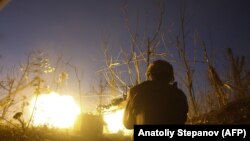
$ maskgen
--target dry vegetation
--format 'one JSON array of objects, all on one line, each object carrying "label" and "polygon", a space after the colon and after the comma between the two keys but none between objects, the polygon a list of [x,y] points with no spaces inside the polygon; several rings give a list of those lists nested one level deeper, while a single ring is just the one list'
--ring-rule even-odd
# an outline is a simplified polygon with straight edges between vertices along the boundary
[{"label": "dry vegetation", "polygon": [[[232,49],[227,49],[229,64],[227,81],[222,79],[223,75],[218,73],[207,52],[207,48],[203,40],[197,39],[200,45],[203,49],[205,64],[207,65],[208,79],[210,85],[209,92],[204,91],[204,95],[202,101],[198,101],[197,94],[195,96],[194,85],[199,85],[199,82],[194,82],[194,76],[195,60],[191,62],[192,58],[187,55],[185,20],[184,11],[182,11],[180,26],[180,31],[176,38],[175,45],[179,58],[170,58],[184,69],[184,75],[182,79],[187,90],[187,95],[189,102],[190,112],[187,124],[250,124],[250,71],[247,67],[249,63],[244,56],[234,56]],[[132,138],[120,135],[100,136],[90,136],[74,135],[66,131],[62,131],[58,129],[50,129],[46,127],[32,127],[30,124],[32,117],[27,121],[19,120],[19,124],[13,124],[7,115],[11,115],[16,114],[9,110],[15,104],[17,96],[26,88],[32,88],[34,91],[34,95],[38,95],[44,86],[44,72],[47,73],[57,71],[57,67],[51,67],[47,57],[41,56],[41,51],[40,54],[29,55],[26,63],[20,66],[21,71],[15,70],[19,75],[13,75],[7,74],[6,77],[1,77],[0,84],[0,94],[8,95],[0,101],[0,122],[0,141],[66,141],[89,140],[128,140]],[[166,33],[162,30],[165,9],[159,3],[159,20],[155,28],[153,35],[147,35],[146,30],[140,38],[137,29],[133,31],[129,21],[127,5],[124,5],[125,22],[128,29],[131,42],[131,46],[129,51],[120,50],[119,56],[115,56],[109,53],[108,41],[104,41],[103,46],[103,50],[105,58],[105,69],[98,71],[104,79],[111,93],[119,92],[122,97],[126,98],[126,90],[132,86],[139,83],[143,80],[144,69],[153,59],[169,59],[170,52],[160,49],[160,46],[165,46],[166,39],[165,37]],[[62,77],[59,81],[51,83],[57,88],[66,78],[65,73],[56,72]],[[79,95],[81,95],[81,81],[78,76],[77,67],[68,64],[74,69],[77,76],[77,80],[79,87]],[[116,99],[114,105],[117,105],[121,103],[120,99]],[[22,111],[21,107],[18,111]],[[156,52],[160,50],[162,52]],[[100,93],[102,94],[102,88]],[[203,107],[202,109],[198,107]]]},{"label": "dry vegetation", "polygon": [[192,118],[187,121],[187,124],[201,124],[205,125],[208,124],[219,125],[228,124],[232,125],[243,124],[249,125],[250,123],[250,109],[249,111],[250,105],[250,97],[247,97],[240,99],[227,103],[227,105],[226,105],[220,109],[216,110],[211,110],[211,111],[207,113],[201,114],[198,116]]}]

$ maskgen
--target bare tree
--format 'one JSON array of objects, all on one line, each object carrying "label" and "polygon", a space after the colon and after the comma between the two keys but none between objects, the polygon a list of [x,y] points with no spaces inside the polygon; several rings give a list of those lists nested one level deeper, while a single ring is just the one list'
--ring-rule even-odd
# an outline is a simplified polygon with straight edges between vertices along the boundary
[{"label": "bare tree", "polygon": [[20,66],[22,67],[20,68],[22,73],[19,78],[17,78],[14,76],[9,74],[7,75],[5,80],[2,80],[2,82],[0,84],[1,89],[6,92],[3,93],[6,93],[6,97],[4,97],[1,101],[2,105],[1,103],[3,110],[2,108],[2,113],[1,117],[4,118],[7,112],[10,107],[10,106],[14,104],[14,100],[17,93],[32,85],[35,80],[36,79],[28,80],[27,82],[28,77],[27,77],[30,72],[31,68],[30,55],[28,55],[27,63]]},{"label": "bare tree", "polygon": [[[129,11],[128,8],[129,6],[127,1],[126,1],[123,8],[123,11],[125,19],[125,24],[127,28],[129,34],[131,46],[129,51],[121,49],[120,53],[116,56],[109,54],[109,46],[107,41],[103,41],[104,48],[103,52],[104,52],[105,65],[106,65],[104,69],[100,70],[108,84],[112,89],[117,89],[120,93],[124,94],[126,90],[132,86],[141,83],[143,78],[142,74],[145,69],[149,64],[151,60],[165,55],[165,53],[157,53],[156,48],[160,46],[161,40],[161,33],[164,20],[165,12],[165,8],[164,1],[160,1],[158,4],[159,13],[159,17],[156,25],[154,29],[153,33],[149,34],[148,32],[147,23],[140,24],[139,15],[137,12],[136,20],[137,22],[135,26],[130,25]],[[141,25],[145,26],[144,32],[140,32]]]},{"label": "bare tree", "polygon": [[[184,2],[182,6],[181,4],[180,13],[180,28],[179,33],[176,38],[176,47],[180,60],[182,66],[184,67],[185,71],[185,77],[184,81],[188,91],[188,96],[190,108],[191,109],[190,113],[192,113],[195,115],[199,114],[198,113],[197,107],[197,103],[195,98],[193,82],[194,81],[193,77],[194,73],[194,69],[192,68],[187,55],[187,50],[186,45],[187,39],[186,25],[186,21],[185,10],[186,6]],[[197,60],[194,60],[193,64],[195,64],[195,61]]]},{"label": "bare tree", "polygon": [[1,119],[5,119],[11,106],[15,105],[21,99],[17,99],[21,92],[26,89],[35,87],[35,93],[37,94],[39,90],[39,94],[42,85],[40,84],[44,82],[42,78],[44,73],[45,74],[55,71],[53,70],[56,69],[52,67],[51,68],[50,63],[48,58],[43,52],[40,51],[28,54],[27,60],[26,63],[21,64],[19,69],[18,70],[14,70],[14,74],[7,74],[5,78],[0,83],[0,87],[1,91],[5,94],[5,97],[0,100],[1,112]]},{"label": "bare tree", "polygon": [[[249,79],[250,73],[250,71],[245,69],[246,61],[244,56],[239,57],[238,55],[235,59],[235,57],[231,48],[228,48],[227,51],[230,63],[230,70],[229,75],[230,73],[230,78],[232,81],[231,85],[229,81],[229,83],[225,83],[225,86],[231,90],[235,93],[237,98],[241,98],[245,96],[247,96],[246,95],[248,91],[249,82],[245,81],[245,80]],[[246,72],[243,71],[245,70]]]},{"label": "bare tree", "polygon": [[228,100],[228,97],[226,93],[225,92],[224,87],[224,83],[221,79],[218,73],[215,68],[211,62],[209,57],[208,56],[207,49],[205,43],[206,42],[199,40],[201,41],[201,45],[203,49],[204,53],[204,57],[205,61],[208,66],[208,79],[210,82],[210,83],[213,87],[215,91],[215,95],[216,95],[218,102],[219,109],[220,108],[226,105]]},{"label": "bare tree", "polygon": [[[83,112],[83,108],[82,97],[82,81],[79,75],[80,75],[79,72],[78,68],[76,67],[78,66],[73,65],[69,62],[66,62],[66,65],[70,66],[74,71],[77,81],[78,87],[78,92],[80,105],[81,113]],[[68,75],[64,73],[62,73],[61,76],[62,77],[65,79],[65,77],[68,77],[64,75]]]}]

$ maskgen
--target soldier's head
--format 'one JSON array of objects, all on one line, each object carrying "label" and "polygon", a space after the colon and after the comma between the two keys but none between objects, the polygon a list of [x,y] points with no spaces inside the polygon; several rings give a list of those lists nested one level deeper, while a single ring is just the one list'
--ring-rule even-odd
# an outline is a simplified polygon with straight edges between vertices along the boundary
[{"label": "soldier's head", "polygon": [[169,63],[167,61],[161,60],[157,60],[153,62],[148,66],[146,73],[147,79],[150,80],[156,80],[168,82],[168,83],[174,81],[174,77],[173,66]]}]

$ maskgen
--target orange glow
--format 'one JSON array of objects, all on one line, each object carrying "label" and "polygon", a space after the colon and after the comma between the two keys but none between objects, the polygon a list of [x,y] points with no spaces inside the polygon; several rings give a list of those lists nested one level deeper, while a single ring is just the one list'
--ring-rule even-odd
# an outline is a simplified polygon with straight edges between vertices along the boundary
[{"label": "orange glow", "polygon": [[131,135],[132,133],[132,131],[130,130],[128,130],[124,127],[123,122],[123,115],[124,109],[118,109],[120,110],[116,110],[116,111],[104,114],[104,121],[107,125],[107,128],[104,128],[104,133],[123,133],[125,135]]},{"label": "orange glow", "polygon": [[31,101],[30,109],[29,110],[31,114],[35,104],[35,106],[33,118],[33,125],[47,125],[50,127],[69,128],[73,127],[75,120],[77,116],[80,112],[80,108],[79,107],[75,102],[72,96],[66,95],[60,95],[54,92],[52,92],[48,94],[43,94],[37,97],[37,102],[35,96]]}]

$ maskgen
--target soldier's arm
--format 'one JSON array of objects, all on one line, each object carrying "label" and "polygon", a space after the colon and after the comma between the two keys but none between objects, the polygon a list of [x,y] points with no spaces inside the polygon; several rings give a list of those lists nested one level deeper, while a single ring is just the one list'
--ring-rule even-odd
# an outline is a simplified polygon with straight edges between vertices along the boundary
[{"label": "soldier's arm", "polygon": [[179,110],[182,110],[183,116],[182,118],[183,122],[186,122],[187,118],[188,108],[188,103],[187,98],[183,91],[179,89],[178,91],[180,98],[179,96],[180,107],[181,109]]},{"label": "soldier's arm", "polygon": [[127,99],[127,104],[125,108],[123,119],[123,123],[126,128],[129,129],[133,129],[133,127],[135,123],[134,107],[134,95],[132,91],[130,89]]}]

